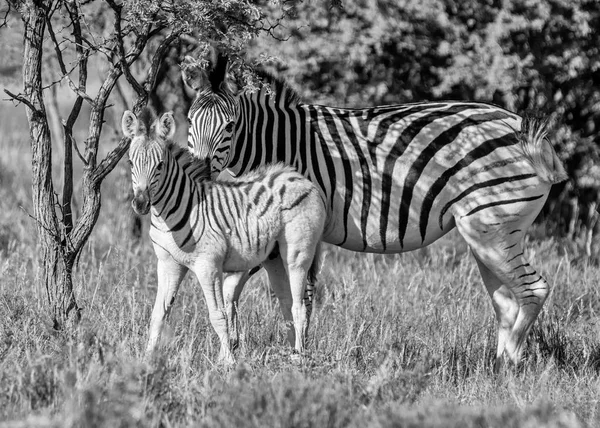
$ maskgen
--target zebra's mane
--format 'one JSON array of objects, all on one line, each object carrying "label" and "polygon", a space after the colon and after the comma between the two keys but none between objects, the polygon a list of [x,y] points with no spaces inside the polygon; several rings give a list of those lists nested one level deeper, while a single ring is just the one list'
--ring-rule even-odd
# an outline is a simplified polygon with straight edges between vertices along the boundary
[{"label": "zebra's mane", "polygon": [[166,144],[165,149],[169,151],[191,179],[198,181],[207,181],[211,180],[211,166],[209,160],[196,157],[188,150],[182,147],[173,141],[168,141]]},{"label": "zebra's mane", "polygon": [[297,91],[288,84],[283,78],[275,76],[275,75],[263,69],[260,69],[255,71],[260,80],[270,85],[273,95],[278,96],[283,95],[285,104],[288,105],[292,105],[299,104],[301,100],[300,96]]},{"label": "zebra's mane", "polygon": [[287,165],[282,162],[276,162],[278,163],[260,165],[254,169],[236,177],[234,181],[230,181],[224,182],[225,184],[242,185],[255,182],[260,181],[271,175],[275,174],[279,174],[283,172],[297,172],[292,166]]}]

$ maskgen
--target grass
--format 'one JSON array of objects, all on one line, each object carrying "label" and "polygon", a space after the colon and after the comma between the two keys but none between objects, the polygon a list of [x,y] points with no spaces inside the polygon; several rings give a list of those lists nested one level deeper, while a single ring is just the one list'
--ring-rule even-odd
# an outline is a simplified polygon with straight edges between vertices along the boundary
[{"label": "grass", "polygon": [[526,255],[553,286],[551,295],[531,335],[522,367],[495,376],[491,373],[495,348],[495,323],[491,304],[479,277],[475,262],[455,233],[423,251],[391,256],[356,254],[325,246],[325,262],[317,289],[307,355],[295,362],[285,341],[285,327],[277,304],[269,295],[264,273],[256,276],[247,286],[240,303],[241,341],[235,368],[227,370],[217,364],[218,341],[209,323],[204,300],[195,281],[188,278],[182,286],[163,338],[161,355],[153,372],[140,363],[156,287],[155,261],[147,236],[138,247],[126,236],[126,208],[118,199],[114,175],[103,186],[103,211],[94,233],[81,256],[75,276],[77,298],[84,310],[82,324],[72,331],[54,332],[45,317],[45,290],[40,288],[34,224],[25,211],[31,212],[28,143],[24,123],[9,119],[0,123],[4,138],[0,142],[0,366],[0,427],[173,427],[177,426],[326,427],[592,427],[600,425],[600,365],[598,265],[583,261],[573,262],[565,244],[551,239],[531,239]]}]

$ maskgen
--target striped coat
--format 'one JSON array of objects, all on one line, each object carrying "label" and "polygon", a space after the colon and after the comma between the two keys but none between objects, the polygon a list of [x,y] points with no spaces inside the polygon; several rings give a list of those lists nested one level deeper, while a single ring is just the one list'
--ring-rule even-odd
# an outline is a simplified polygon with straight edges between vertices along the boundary
[{"label": "striped coat", "polygon": [[[303,303],[305,280],[316,275],[319,242],[322,236],[325,217],[324,203],[316,187],[308,180],[289,166],[278,164],[262,167],[231,182],[212,181],[206,164],[172,142],[175,126],[172,114],[165,114],[158,120],[151,122],[152,115],[145,111],[139,119],[131,112],[125,112],[123,119],[123,132],[132,139],[129,155],[132,168],[133,208],[140,214],[151,213],[150,235],[158,261],[158,292],[152,315],[147,355],[152,355],[159,337],[163,321],[174,299],[181,281],[188,270],[195,273],[204,292],[211,322],[221,340],[221,358],[228,363],[233,361],[229,324],[232,316],[224,304],[222,285],[222,273],[245,271],[263,263],[276,274],[284,269],[287,274],[277,285],[284,317],[294,323],[287,336],[298,351],[302,351],[309,316]],[[272,260],[266,259],[277,246],[279,256]]]},{"label": "striped coat", "polygon": [[[520,241],[545,202],[552,184],[566,179],[565,171],[547,139],[545,126],[493,105],[470,102],[429,102],[358,109],[346,109],[303,103],[284,83],[271,79],[272,89],[235,94],[229,89],[222,73],[224,57],[218,57],[221,64],[203,75],[189,65],[184,70],[184,77],[189,85],[197,90],[196,100],[188,113],[190,124],[188,144],[197,156],[210,158],[214,173],[225,169],[235,176],[267,163],[276,161],[292,165],[317,185],[326,201],[327,216],[324,241],[355,251],[391,253],[413,250],[432,243],[456,226],[475,254],[485,283],[492,298],[500,325],[496,368],[500,366],[504,357],[518,362],[525,338],[547,295],[548,285],[524,260]],[[527,277],[536,281],[520,280]]]}]

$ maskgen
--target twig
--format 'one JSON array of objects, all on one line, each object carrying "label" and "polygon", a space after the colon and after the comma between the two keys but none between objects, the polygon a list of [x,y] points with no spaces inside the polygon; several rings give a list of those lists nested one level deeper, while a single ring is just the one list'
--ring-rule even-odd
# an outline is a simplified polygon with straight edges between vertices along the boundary
[{"label": "twig", "polygon": [[[63,75],[62,78],[66,79],[70,88],[80,97],[89,103],[93,107],[95,107],[95,101],[79,87],[77,87],[71,78],[70,75],[74,68],[69,72],[68,72],[64,62],[62,52],[60,48],[60,44],[57,39],[50,19],[48,17],[47,21],[47,25],[48,31],[53,42],[56,54],[60,69]],[[80,50],[78,47],[79,61],[81,64],[82,59]],[[69,10],[71,17],[73,24],[74,22],[71,11]],[[77,34],[77,30],[78,29],[74,28],[75,33]]]},{"label": "twig", "polygon": [[68,137],[77,154],[79,158],[83,163],[87,167],[88,163],[83,156],[80,151],[76,142],[76,141],[73,136],[71,130],[67,131],[67,123],[63,118],[62,123],[65,133],[65,137]]},{"label": "twig", "polygon": [[32,219],[40,226],[51,236],[55,239],[56,242],[60,242],[60,237],[56,235],[53,231],[46,226],[38,219],[27,211],[23,206],[19,205],[19,208],[22,210]]},{"label": "twig", "polygon": [[7,19],[11,11],[11,3],[7,2],[7,6],[8,6],[4,14],[4,17],[0,19],[0,29],[8,25],[7,23],[8,21]]},{"label": "twig", "polygon": [[4,88],[4,92],[8,95],[13,99],[26,105],[32,110],[32,112],[36,113],[39,111],[28,99],[23,96],[19,94],[19,95],[14,94],[8,90]]},{"label": "twig", "polygon": [[114,11],[115,19],[115,32],[117,40],[117,45],[119,53],[119,60],[123,74],[124,73],[127,80],[139,96],[144,96],[144,88],[132,75],[127,62],[126,57],[122,33],[121,20],[121,13],[122,7],[114,2],[114,0],[107,0],[107,2]]}]

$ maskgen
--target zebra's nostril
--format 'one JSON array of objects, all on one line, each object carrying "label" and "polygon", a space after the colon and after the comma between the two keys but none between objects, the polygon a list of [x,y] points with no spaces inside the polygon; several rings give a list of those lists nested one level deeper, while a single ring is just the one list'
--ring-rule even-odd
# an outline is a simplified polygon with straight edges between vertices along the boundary
[{"label": "zebra's nostril", "polygon": [[136,213],[140,215],[144,215],[148,213],[150,206],[149,199],[142,194],[134,197],[132,201],[132,207]]}]

